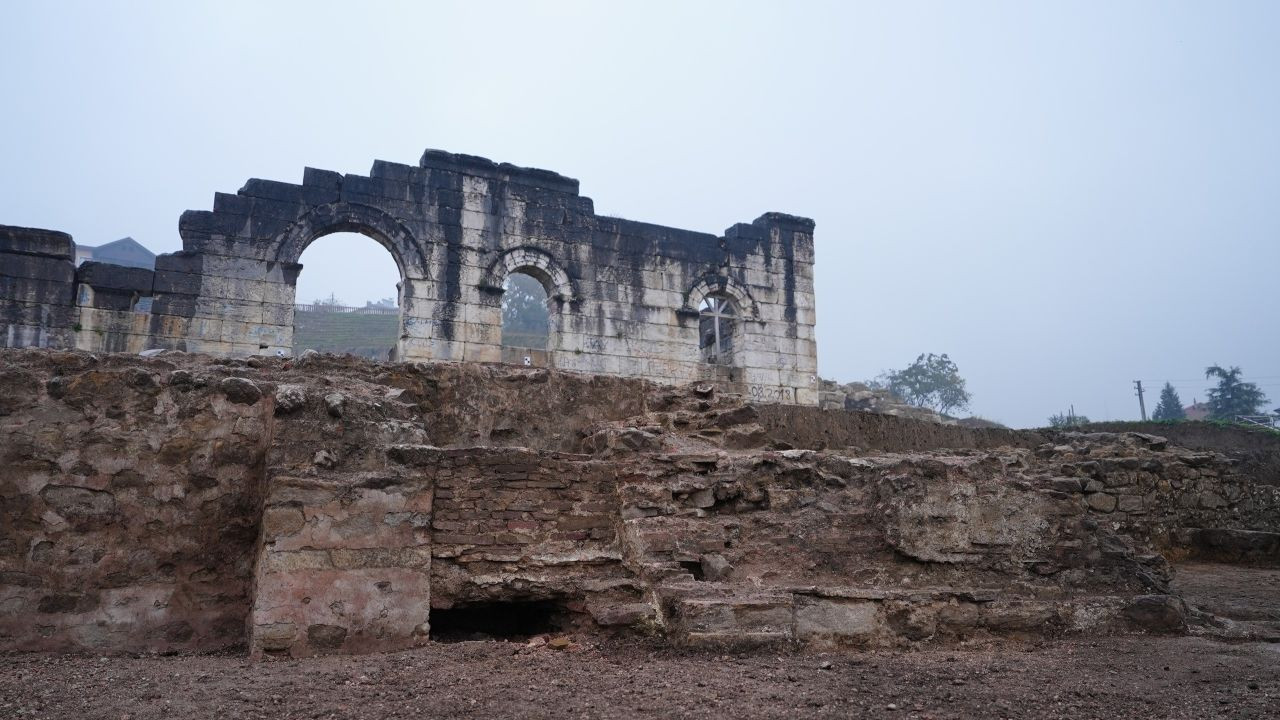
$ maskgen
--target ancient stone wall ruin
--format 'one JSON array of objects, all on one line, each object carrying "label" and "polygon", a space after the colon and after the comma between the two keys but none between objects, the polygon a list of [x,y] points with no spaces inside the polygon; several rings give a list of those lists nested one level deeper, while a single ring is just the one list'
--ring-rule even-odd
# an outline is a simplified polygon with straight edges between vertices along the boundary
[{"label": "ancient stone wall ruin", "polygon": [[253,546],[259,527],[263,473],[273,409],[271,397],[239,395],[196,385],[194,375],[178,369],[163,376],[138,365],[87,367],[73,358],[67,374],[56,364],[40,368],[12,364],[9,354],[0,365],[0,599],[0,635],[9,647],[145,649],[207,649],[241,641],[254,564]]},{"label": "ancient stone wall ruin", "polygon": [[[719,236],[597,215],[575,180],[551,172],[495,163],[482,158],[427,150],[417,166],[376,161],[368,177],[306,168],[301,185],[252,178],[236,194],[216,193],[211,211],[187,211],[178,224],[184,250],[157,257],[154,272],[88,262],[74,269],[72,240],[63,233],[0,226],[0,302],[3,345],[133,352],[161,348],[235,356],[291,354],[296,283],[302,253],[315,238],[337,232],[361,232],[385,246],[400,269],[400,331],[395,353],[399,359],[517,363],[678,383],[700,380],[726,382],[760,402],[817,404],[812,220],[775,213],[732,226]],[[546,350],[502,346],[501,300],[504,280],[515,271],[537,278],[549,295],[551,328]],[[707,302],[715,303],[718,321],[703,311]],[[148,312],[137,311],[143,298],[152,299]],[[723,324],[721,333],[707,330],[714,321]]]},{"label": "ancient stone wall ruin", "polygon": [[[703,384],[677,388],[621,378],[477,364],[376,363],[331,357],[222,359],[176,354],[153,357],[0,349],[0,649],[207,650],[242,645],[257,656],[402,649],[444,636],[451,625],[536,612],[558,629],[589,633],[655,633],[680,643],[834,643],[880,646],[1003,636],[1038,637],[1060,633],[1183,629],[1188,616],[1169,586],[1169,559],[1199,553],[1273,562],[1280,559],[1280,487],[1251,477],[1251,466],[1223,453],[1180,448],[1150,434],[1066,434],[964,429],[883,416],[841,423],[847,412],[753,404]],[[804,428],[833,427],[840,432],[805,435]]]},{"label": "ancient stone wall ruin", "polygon": [[75,246],[68,234],[52,231],[0,226],[0,347],[45,347],[76,348],[75,328],[79,311],[75,303]]}]

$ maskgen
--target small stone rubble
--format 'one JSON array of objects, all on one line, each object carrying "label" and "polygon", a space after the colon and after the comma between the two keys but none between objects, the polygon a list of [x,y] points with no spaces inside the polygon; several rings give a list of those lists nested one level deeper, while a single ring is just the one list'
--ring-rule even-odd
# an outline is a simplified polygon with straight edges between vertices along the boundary
[{"label": "small stone rubble", "polygon": [[[1225,453],[1180,448],[1153,434],[977,430],[839,410],[753,405],[711,383],[672,387],[621,378],[496,365],[380,363],[336,357],[217,359],[179,353],[150,357],[3,349],[0,371],[0,647],[101,652],[207,650],[246,644],[254,656],[371,652],[422,645],[449,629],[521,637],[643,634],[692,645],[808,644],[883,647],[1081,633],[1210,631],[1214,620],[1189,609],[1171,586],[1170,560],[1191,558],[1274,563],[1280,536],[1280,490]],[[528,626],[482,628],[498,616],[527,618]]]},{"label": "small stone rubble", "polygon": [[887,390],[872,387],[866,383],[854,382],[841,384],[833,380],[819,379],[819,406],[824,409],[831,409],[870,412],[946,424],[956,424],[955,420],[948,418],[930,409],[911,405],[900,400]]}]

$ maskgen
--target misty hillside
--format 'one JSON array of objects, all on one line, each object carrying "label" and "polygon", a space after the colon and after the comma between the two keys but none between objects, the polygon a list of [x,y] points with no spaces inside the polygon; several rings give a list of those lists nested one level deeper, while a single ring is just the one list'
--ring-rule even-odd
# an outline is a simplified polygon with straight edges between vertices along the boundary
[{"label": "misty hillside", "polygon": [[321,312],[296,310],[294,325],[294,356],[308,349],[331,353],[346,353],[379,360],[388,360],[388,351],[396,345],[399,321],[399,314],[366,314],[342,312]]}]

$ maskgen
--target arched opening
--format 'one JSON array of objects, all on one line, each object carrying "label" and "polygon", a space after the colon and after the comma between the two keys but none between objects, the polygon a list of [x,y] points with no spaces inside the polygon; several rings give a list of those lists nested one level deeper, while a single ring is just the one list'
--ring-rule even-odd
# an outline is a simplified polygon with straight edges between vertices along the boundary
[{"label": "arched opening", "polygon": [[508,274],[503,283],[502,306],[502,345],[507,348],[516,348],[543,351],[548,350],[551,325],[547,291],[540,280],[525,272],[518,271]]},{"label": "arched opening", "polygon": [[293,334],[293,352],[295,356],[309,349],[328,353],[349,354],[380,360],[394,359],[401,334],[400,316],[402,276],[395,260],[385,247],[370,237],[355,232],[336,232],[316,238],[303,251],[299,261],[303,267],[296,282]]},{"label": "arched opening", "polygon": [[739,327],[740,314],[732,301],[728,296],[720,294],[710,294],[704,298],[699,309],[700,350],[704,361],[710,364],[721,365],[732,365],[735,342],[735,335]]}]

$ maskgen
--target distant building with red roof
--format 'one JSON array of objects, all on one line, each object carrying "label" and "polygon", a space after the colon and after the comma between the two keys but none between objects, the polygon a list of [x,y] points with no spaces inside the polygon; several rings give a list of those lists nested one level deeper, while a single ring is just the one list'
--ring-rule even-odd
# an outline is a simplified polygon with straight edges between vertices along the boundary
[{"label": "distant building with red roof", "polygon": [[1206,420],[1210,419],[1210,413],[1209,406],[1205,403],[1193,402],[1193,404],[1184,408],[1185,416],[1186,420]]}]

